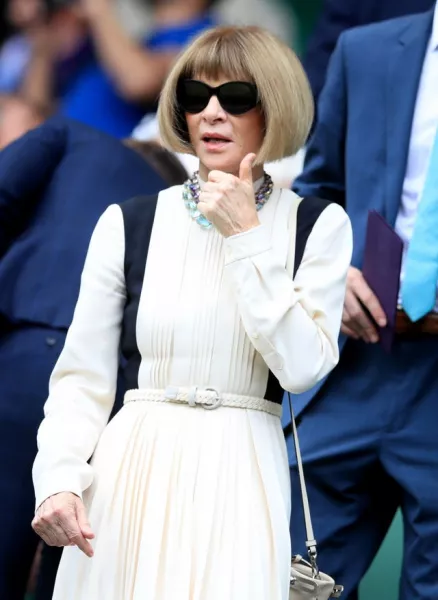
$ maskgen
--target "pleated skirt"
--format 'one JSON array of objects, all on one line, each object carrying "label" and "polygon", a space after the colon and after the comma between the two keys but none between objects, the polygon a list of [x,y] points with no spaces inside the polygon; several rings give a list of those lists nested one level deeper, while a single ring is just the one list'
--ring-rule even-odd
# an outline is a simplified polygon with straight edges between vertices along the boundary
[{"label": "pleated skirt", "polygon": [[109,424],[101,437],[92,461],[95,474],[94,482],[83,496],[95,537],[93,541],[94,557],[89,559],[74,546],[64,549],[53,596],[53,600],[288,600],[291,551],[289,532],[290,504],[290,481],[286,447],[279,418],[261,411],[224,407],[210,411],[198,407],[142,401],[127,404]]}]

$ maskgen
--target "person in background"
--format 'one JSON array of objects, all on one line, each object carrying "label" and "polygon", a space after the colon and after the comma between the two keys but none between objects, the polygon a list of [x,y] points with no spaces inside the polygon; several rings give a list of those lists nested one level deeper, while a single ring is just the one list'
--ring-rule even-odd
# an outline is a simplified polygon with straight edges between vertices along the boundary
[{"label": "person in background", "polygon": [[35,510],[31,471],[36,452],[35,435],[42,418],[49,376],[59,355],[72,319],[80,283],[80,277],[91,233],[99,217],[109,204],[140,194],[157,192],[168,185],[139,154],[119,141],[79,123],[60,117],[54,117],[0,152],[0,456],[0,510],[5,516],[0,538],[0,599],[22,600],[38,540],[30,525]]},{"label": "person in background", "polygon": [[159,94],[170,68],[179,52],[192,37],[215,24],[210,11],[212,0],[153,0],[153,26],[146,38],[140,41],[134,40],[125,32],[118,19],[111,0],[73,0],[56,7],[50,19],[33,32],[33,56],[21,91],[36,104],[44,106],[57,105],[61,113],[120,138],[128,137],[145,112],[155,109]]},{"label": "person in background", "polygon": [[[354,29],[341,35],[327,74],[327,82],[320,97],[318,122],[308,148],[304,170],[293,187],[301,195],[318,195],[345,206],[353,224],[354,254],[348,277],[342,328],[340,364],[321,386],[295,398],[306,475],[320,549],[321,567],[345,586],[345,600],[357,600],[359,583],[372,562],[398,508],[404,515],[404,557],[400,593],[401,600],[436,600],[438,596],[438,435],[438,322],[437,305],[438,255],[438,6],[427,12]],[[405,249],[401,277],[401,287],[393,347],[390,354],[377,342],[388,317],[362,274],[369,209],[378,211],[403,240]],[[293,499],[292,532],[302,540],[302,518],[298,493]],[[389,237],[373,240],[382,255],[391,250]],[[399,279],[397,265],[394,273],[389,267],[385,277]]]},{"label": "person in background", "polygon": [[44,0],[6,0],[3,4],[3,17],[9,29],[9,35],[0,48],[0,94],[16,94],[19,90],[27,66],[31,57],[32,47],[26,34],[31,33],[34,27],[41,22],[47,12]]},{"label": "person in background", "polygon": [[343,31],[353,27],[364,25],[414,13],[420,13],[429,9],[433,6],[435,0],[323,0],[321,13],[309,42],[303,61],[304,66],[310,81],[316,104],[325,81],[327,68],[332,53],[336,45],[338,38]]}]

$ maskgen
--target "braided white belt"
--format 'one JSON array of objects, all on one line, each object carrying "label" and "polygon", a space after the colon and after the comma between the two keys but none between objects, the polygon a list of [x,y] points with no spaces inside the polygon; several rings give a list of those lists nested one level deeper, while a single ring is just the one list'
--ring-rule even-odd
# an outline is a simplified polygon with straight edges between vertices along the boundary
[{"label": "braided white belt", "polygon": [[174,387],[170,386],[165,389],[133,389],[126,392],[124,398],[124,403],[140,401],[165,402],[187,404],[191,407],[199,406],[208,410],[216,409],[222,406],[263,411],[281,418],[282,410],[281,405],[258,397],[246,396],[224,393],[220,393],[213,388],[199,389],[196,387],[190,388]]}]

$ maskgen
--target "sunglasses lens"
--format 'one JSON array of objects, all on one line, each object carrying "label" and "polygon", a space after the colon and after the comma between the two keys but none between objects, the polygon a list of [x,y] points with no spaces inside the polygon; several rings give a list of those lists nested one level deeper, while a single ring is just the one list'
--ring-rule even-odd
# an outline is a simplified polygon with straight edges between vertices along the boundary
[{"label": "sunglasses lens", "polygon": [[177,96],[178,102],[184,112],[192,113],[195,114],[203,111],[207,106],[211,96],[209,89],[206,85],[201,82],[193,80],[181,80],[178,85],[177,92]]},{"label": "sunglasses lens", "polygon": [[258,100],[257,88],[254,84],[243,82],[230,82],[222,85],[215,89],[212,89],[201,81],[184,79],[179,82],[177,89],[177,97],[179,105],[184,112],[195,114],[203,111],[207,106],[213,93],[217,93],[217,97],[223,109],[227,112],[234,115],[240,115],[256,107]]},{"label": "sunglasses lens", "polygon": [[224,110],[231,114],[236,115],[242,114],[256,107],[258,101],[257,90],[254,84],[243,82],[230,82],[221,86],[218,95],[219,101]]}]

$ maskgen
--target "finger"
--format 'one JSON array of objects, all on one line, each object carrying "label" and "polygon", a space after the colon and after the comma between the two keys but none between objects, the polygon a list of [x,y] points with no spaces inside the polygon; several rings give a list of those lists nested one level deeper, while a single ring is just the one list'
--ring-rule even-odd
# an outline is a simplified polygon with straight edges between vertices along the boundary
[{"label": "finger", "polygon": [[[78,524],[76,522],[76,526],[74,530],[67,530],[66,533],[69,539],[69,543],[74,545],[78,547],[85,555],[91,558],[94,554],[94,551],[89,541],[85,538],[80,529]],[[94,534],[91,536],[94,537]]]},{"label": "finger", "polygon": [[348,311],[345,305],[344,303],[344,305],[342,319],[342,326],[352,331],[356,339],[361,339],[362,330],[358,326],[354,321]]},{"label": "finger", "polygon": [[253,181],[252,170],[253,164],[256,157],[255,153],[250,153],[244,157],[240,164],[239,173],[239,179],[243,182],[253,185]]},{"label": "finger", "polygon": [[219,191],[219,184],[216,182],[210,181],[208,181],[203,185],[201,193],[214,193]]},{"label": "finger", "polygon": [[33,520],[32,526],[35,532],[50,546],[64,547],[69,545],[69,539],[60,525],[56,523],[49,522],[43,519],[37,518]]},{"label": "finger", "polygon": [[213,170],[209,172],[208,177],[208,182],[214,182],[219,183],[233,177],[231,175],[219,170]]},{"label": "finger", "polygon": [[198,207],[200,203],[202,203],[211,204],[211,203],[219,198],[219,194],[218,194],[214,192],[202,191],[199,195]]},{"label": "finger", "polygon": [[385,327],[387,323],[386,316],[377,298],[361,274],[356,277],[353,286],[353,291],[370,313],[373,318],[380,327]]},{"label": "finger", "polygon": [[350,316],[344,307],[341,326],[341,331],[343,334],[356,340],[360,339],[360,335],[359,334],[354,328],[349,326],[351,320]]},{"label": "finger", "polygon": [[360,339],[360,336],[352,329],[351,329],[343,323],[342,322],[341,328],[341,332],[345,335],[353,339],[358,340]]},{"label": "finger", "polygon": [[345,309],[349,316],[349,320],[346,321],[347,326],[357,331],[365,341],[374,343],[378,341],[378,335],[375,327],[364,311],[358,300],[354,294],[351,292],[346,294],[345,305]]},{"label": "finger", "polygon": [[77,520],[78,524],[83,536],[88,539],[92,539],[95,537],[88,519],[85,507],[82,501],[78,497],[76,504],[76,510]]},{"label": "finger", "polygon": [[211,210],[211,205],[205,202],[201,202],[201,201],[197,203],[197,208],[201,214],[205,216],[208,220]]}]

